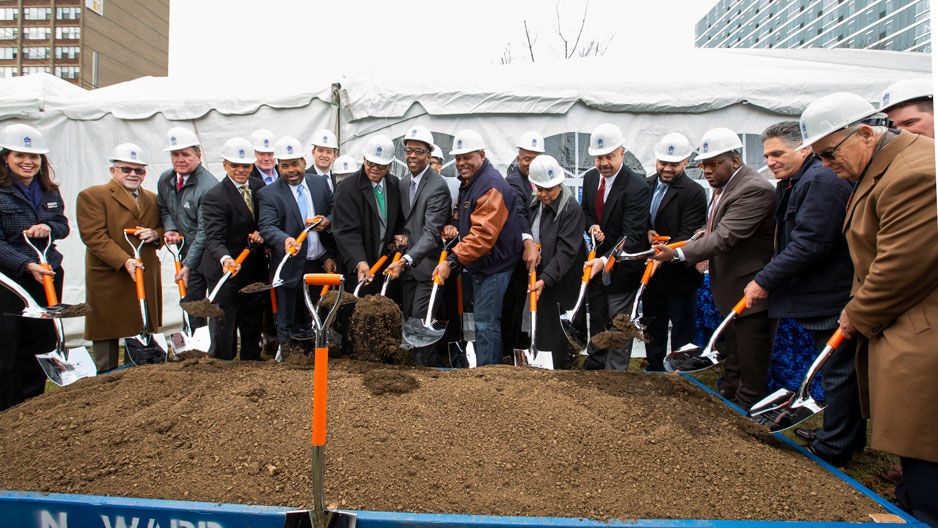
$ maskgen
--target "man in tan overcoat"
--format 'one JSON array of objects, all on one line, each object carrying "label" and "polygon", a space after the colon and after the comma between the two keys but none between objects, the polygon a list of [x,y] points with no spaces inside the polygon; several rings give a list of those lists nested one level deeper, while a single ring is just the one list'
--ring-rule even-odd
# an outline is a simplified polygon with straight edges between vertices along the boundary
[{"label": "man in tan overcoat", "polygon": [[141,148],[129,142],[116,147],[110,160],[112,164],[110,171],[112,178],[108,183],[87,188],[80,192],[77,198],[76,217],[80,236],[86,247],[85,270],[86,300],[93,312],[86,317],[85,338],[92,341],[95,360],[99,374],[118,367],[119,338],[137,335],[141,332],[143,324],[137,299],[134,272],[141,265],[134,260],[133,251],[124,238],[124,229],[138,228],[137,237],[146,242],[141,249],[150,332],[155,332],[161,324],[161,290],[160,263],[155,253],[161,244],[163,230],[161,226],[156,194],[141,188],[146,174],[146,160]]},{"label": "man in tan overcoat", "polygon": [[873,106],[855,94],[835,92],[808,105],[800,120],[804,141],[840,178],[857,182],[847,208],[844,229],[855,271],[851,297],[840,317],[840,327],[846,338],[858,337],[857,366],[862,409],[872,422],[872,447],[899,455],[904,474],[896,489],[897,504],[920,520],[938,527],[938,427],[934,405],[938,398],[938,249],[938,215],[936,211],[935,145],[933,139],[876,125]]}]

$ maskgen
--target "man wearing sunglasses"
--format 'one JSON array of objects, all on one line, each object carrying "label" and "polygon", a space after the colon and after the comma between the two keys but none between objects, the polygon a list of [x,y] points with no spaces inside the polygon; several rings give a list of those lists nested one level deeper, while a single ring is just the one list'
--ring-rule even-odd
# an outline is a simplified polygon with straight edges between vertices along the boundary
[{"label": "man wearing sunglasses", "polygon": [[[109,160],[111,179],[108,183],[86,188],[78,194],[76,205],[76,218],[81,239],[86,246],[85,270],[86,300],[94,312],[86,318],[85,338],[92,341],[95,360],[99,374],[118,367],[119,338],[138,334],[143,325],[136,295],[135,270],[141,267],[145,284],[147,306],[150,325],[148,331],[155,333],[161,324],[162,307],[160,262],[156,254],[163,236],[156,194],[141,188],[146,176],[146,157],[140,147],[130,142],[116,146]],[[142,263],[135,261],[132,248],[125,241],[123,229],[139,229],[135,236],[146,243],[141,248]]]},{"label": "man wearing sunglasses", "polygon": [[848,202],[843,230],[854,267],[851,296],[840,316],[839,325],[846,339],[857,339],[856,365],[863,413],[872,420],[872,448],[899,455],[903,475],[896,488],[896,504],[930,526],[938,526],[938,429],[932,408],[938,396],[935,374],[938,370],[938,247],[938,220],[936,210],[935,142],[929,137],[878,126],[874,108],[859,95],[840,92],[823,97],[807,106],[800,120],[804,148],[810,147],[840,178],[857,183]]},{"label": "man wearing sunglasses", "polygon": [[[768,180],[751,168],[743,164],[741,155],[742,143],[734,131],[724,128],[716,128],[705,133],[697,150],[697,159],[707,181],[714,190],[707,214],[706,235],[674,251],[662,243],[653,246],[660,251],[654,260],[667,261],[676,258],[696,265],[699,271],[709,273],[714,303],[721,314],[726,316],[743,295],[746,286],[760,269],[770,262],[773,255],[775,190]],[[766,300],[753,303],[724,332],[725,342],[721,353],[727,358],[724,378],[718,389],[722,396],[748,409],[765,395],[767,378],[778,319],[769,318]]]}]

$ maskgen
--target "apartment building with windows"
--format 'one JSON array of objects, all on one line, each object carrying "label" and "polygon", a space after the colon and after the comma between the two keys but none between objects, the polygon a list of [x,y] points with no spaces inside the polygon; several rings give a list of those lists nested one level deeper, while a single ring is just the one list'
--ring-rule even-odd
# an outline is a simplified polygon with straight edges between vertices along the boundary
[{"label": "apartment building with windows", "polygon": [[148,75],[165,76],[168,70],[169,0],[0,0],[0,78],[43,72],[53,74],[89,90]]},{"label": "apartment building with windows", "polygon": [[719,0],[713,8],[695,24],[695,47],[762,48],[845,48],[889,50],[911,52],[931,52],[930,11],[930,0]]}]

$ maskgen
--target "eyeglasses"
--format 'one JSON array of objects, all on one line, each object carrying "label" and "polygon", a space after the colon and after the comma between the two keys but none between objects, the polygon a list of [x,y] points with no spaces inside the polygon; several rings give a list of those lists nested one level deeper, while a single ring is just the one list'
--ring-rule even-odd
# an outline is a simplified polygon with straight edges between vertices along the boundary
[{"label": "eyeglasses", "polygon": [[240,168],[244,169],[251,168],[253,164],[247,163],[248,164],[242,163],[237,163],[229,162],[230,166],[234,168]]},{"label": "eyeglasses", "polygon": [[380,169],[386,169],[390,166],[390,162],[389,164],[378,164],[365,160],[365,165],[369,166],[370,167],[374,167]]},{"label": "eyeglasses", "polygon": [[135,168],[124,166],[118,166],[117,168],[121,170],[123,174],[129,174],[132,172],[137,175],[142,175],[146,172],[145,168]]},{"label": "eyeglasses", "polygon": [[725,158],[712,158],[705,160],[699,161],[697,164],[697,168],[702,169],[711,168],[715,168],[725,161]]},{"label": "eyeglasses", "polygon": [[857,132],[861,129],[858,128],[849,134],[841,141],[837,145],[831,148],[815,154],[820,158],[824,160],[831,161],[835,161],[835,154],[838,149],[849,139]]},{"label": "eyeglasses", "polygon": [[413,154],[422,155],[428,154],[430,151],[425,149],[419,148],[405,148],[403,152],[407,155]]}]

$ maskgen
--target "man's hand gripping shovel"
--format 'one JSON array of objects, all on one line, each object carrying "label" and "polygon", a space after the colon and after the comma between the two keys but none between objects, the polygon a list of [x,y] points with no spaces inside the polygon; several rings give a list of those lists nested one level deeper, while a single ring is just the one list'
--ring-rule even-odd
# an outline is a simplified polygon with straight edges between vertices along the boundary
[{"label": "man's hand gripping shovel", "polygon": [[[162,334],[150,334],[148,330],[149,322],[143,272],[141,266],[134,269],[134,279],[136,286],[137,299],[141,310],[142,324],[141,332],[136,336],[124,338],[125,354],[136,365],[165,362],[168,356],[166,339]],[[134,258],[138,264],[142,264],[140,249],[145,242],[138,237],[136,245],[131,239],[131,235],[137,235],[138,229],[124,229],[124,237],[133,250]]]},{"label": "man's hand gripping shovel", "polygon": [[[438,275],[434,275],[432,289],[426,317],[422,319],[415,317],[411,317],[405,321],[403,328],[403,338],[406,342],[415,347],[422,347],[430,345],[438,341],[445,334],[446,324],[433,319],[433,311],[437,294],[442,281]],[[454,238],[445,243],[438,262],[441,263],[445,261],[449,249],[459,238]]]},{"label": "man's hand gripping shovel", "polygon": [[[182,322],[182,331],[170,335],[169,340],[174,356],[189,351],[198,351],[207,352],[211,345],[211,337],[207,326],[203,326],[197,329],[193,329],[187,311],[181,308]],[[180,252],[184,244],[184,238],[180,235],[178,242],[174,244],[166,243],[165,246],[173,257],[176,276],[178,276],[182,268],[182,262]],[[176,281],[178,286],[180,301],[186,297],[186,288],[185,281],[181,278]]]}]

